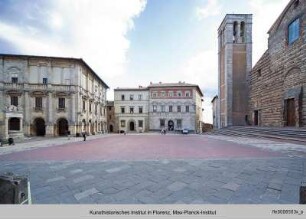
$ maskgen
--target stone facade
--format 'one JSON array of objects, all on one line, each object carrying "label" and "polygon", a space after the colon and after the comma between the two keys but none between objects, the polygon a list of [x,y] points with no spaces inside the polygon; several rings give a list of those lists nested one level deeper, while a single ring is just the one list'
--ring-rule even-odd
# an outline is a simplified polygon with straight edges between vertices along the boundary
[{"label": "stone facade", "polygon": [[140,87],[138,88],[120,88],[114,89],[114,95],[115,117],[115,132],[146,132],[149,130],[148,111],[149,93],[147,88]]},{"label": "stone facade", "polygon": [[69,130],[72,135],[83,132],[90,134],[102,132],[106,131],[106,92],[108,87],[86,63],[81,59],[37,56],[7,55],[1,54],[0,59],[0,130],[1,138],[31,136],[54,136],[65,135]]},{"label": "stone facade", "polygon": [[115,112],[114,101],[107,101],[107,105],[106,103],[107,109],[107,124],[108,132],[111,133],[116,132],[115,127],[115,122],[116,124],[115,117]]},{"label": "stone facade", "polygon": [[[305,32],[306,22],[306,1],[291,0],[269,31],[268,48],[251,72],[250,85],[249,116],[251,125],[281,127],[287,126],[300,127],[306,127],[306,36]],[[296,21],[297,22],[295,38],[292,43],[289,38],[291,25]]]},{"label": "stone facade", "polygon": [[180,131],[183,129],[187,129],[192,132],[201,132],[202,128],[202,100],[203,95],[200,89],[197,85],[192,84],[188,84],[184,82],[180,82],[178,83],[159,83],[155,84],[151,83],[148,88],[150,93],[149,110],[149,122],[150,130],[156,131],[164,128],[171,131]]},{"label": "stone facade", "polygon": [[248,110],[248,81],[252,66],[252,14],[227,14],[220,26],[218,30],[218,39],[219,43],[218,50],[219,63],[218,86],[218,98],[219,96],[218,108],[220,109],[218,117],[219,118],[218,127],[224,127],[234,125],[246,125],[246,117]]},{"label": "stone facade", "polygon": [[[151,83],[148,87],[130,88],[119,88],[115,89],[115,102],[114,100],[116,122],[115,129],[119,132],[136,132],[159,131],[162,129],[166,129],[170,131],[180,131],[184,128],[186,128],[192,132],[201,132],[202,128],[202,100],[203,95],[199,87],[194,85],[182,82],[178,83],[161,83],[155,84]],[[139,108],[141,107],[141,114]]]}]

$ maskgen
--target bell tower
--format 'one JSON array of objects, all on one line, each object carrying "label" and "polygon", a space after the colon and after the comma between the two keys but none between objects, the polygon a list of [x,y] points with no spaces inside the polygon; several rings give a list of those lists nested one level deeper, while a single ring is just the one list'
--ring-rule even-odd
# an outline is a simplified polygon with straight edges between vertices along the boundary
[{"label": "bell tower", "polygon": [[221,128],[229,126],[241,126],[246,125],[248,120],[247,116],[248,102],[248,83],[250,74],[252,67],[252,14],[227,14],[221,24],[218,30],[218,94],[219,98],[218,105],[218,128]]}]

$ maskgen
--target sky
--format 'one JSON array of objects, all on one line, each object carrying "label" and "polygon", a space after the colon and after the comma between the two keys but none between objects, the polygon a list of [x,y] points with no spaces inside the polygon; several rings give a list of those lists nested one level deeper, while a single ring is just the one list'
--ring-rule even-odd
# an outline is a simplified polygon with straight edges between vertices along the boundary
[{"label": "sky", "polygon": [[152,82],[177,82],[182,81],[199,85],[204,94],[204,122],[212,123],[212,111],[211,100],[217,93],[218,76],[217,35],[217,30],[225,15],[239,13],[253,14],[253,66],[255,64],[267,48],[267,32],[290,0],[148,0],[0,0],[0,53],[83,58],[102,79],[109,85],[108,100],[113,100],[113,89],[119,87],[130,87],[147,86]]}]

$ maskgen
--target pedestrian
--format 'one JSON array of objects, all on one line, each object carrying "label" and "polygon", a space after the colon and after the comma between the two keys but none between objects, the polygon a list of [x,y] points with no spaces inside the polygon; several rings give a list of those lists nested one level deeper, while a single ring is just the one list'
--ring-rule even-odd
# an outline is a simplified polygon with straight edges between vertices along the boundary
[{"label": "pedestrian", "polygon": [[87,133],[83,132],[83,138],[85,142],[86,140],[86,134]]},{"label": "pedestrian", "polygon": [[68,140],[70,140],[70,136],[71,134],[69,130],[68,129],[67,134]]}]

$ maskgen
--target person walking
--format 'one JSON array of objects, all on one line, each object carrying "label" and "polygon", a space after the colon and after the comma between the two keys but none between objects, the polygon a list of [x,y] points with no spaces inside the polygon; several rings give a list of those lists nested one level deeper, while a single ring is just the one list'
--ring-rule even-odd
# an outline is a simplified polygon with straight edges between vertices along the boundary
[{"label": "person walking", "polygon": [[83,140],[86,141],[86,134],[87,133],[83,132]]}]

